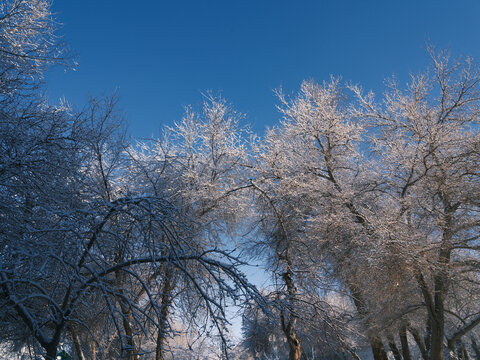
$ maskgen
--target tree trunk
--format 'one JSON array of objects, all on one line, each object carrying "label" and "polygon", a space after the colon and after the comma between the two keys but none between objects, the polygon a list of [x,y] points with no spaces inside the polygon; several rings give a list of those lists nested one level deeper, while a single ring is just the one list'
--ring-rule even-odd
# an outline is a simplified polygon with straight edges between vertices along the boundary
[{"label": "tree trunk", "polygon": [[[120,294],[117,298],[122,314],[122,322],[127,342],[127,360],[139,360],[138,350],[135,344],[134,334],[131,326],[132,316],[132,311],[128,303],[126,303],[122,296],[124,279],[121,273],[117,271],[115,274],[116,276],[117,285]],[[118,335],[121,336],[121,334]]]},{"label": "tree trunk", "polygon": [[389,347],[393,354],[395,360],[402,360],[402,357],[398,348],[393,337],[394,336],[389,336],[388,339],[388,343]]},{"label": "tree trunk", "polygon": [[474,337],[472,335],[471,337],[471,345],[477,359],[480,359],[480,349],[477,344]]},{"label": "tree trunk", "polygon": [[156,347],[156,355],[155,359],[158,360],[164,360],[165,347],[165,343],[166,337],[164,333],[161,329],[159,329],[157,334]]},{"label": "tree trunk", "polygon": [[[433,316],[431,320],[431,337],[430,356],[432,360],[443,360],[443,345],[445,332],[444,325],[445,318],[444,307],[444,301],[447,284],[447,275],[445,274],[446,270],[441,269],[439,274],[435,275],[434,282],[435,289],[434,298],[434,307]],[[449,256],[448,252],[441,250],[440,255],[441,261],[447,263]]]},{"label": "tree trunk", "polygon": [[288,327],[287,325],[287,333],[286,333],[288,345],[290,348],[290,352],[288,356],[288,360],[299,360],[302,355],[302,346],[295,330],[291,325],[290,323]]},{"label": "tree trunk", "polygon": [[431,339],[430,356],[432,360],[443,360],[443,344],[445,332],[445,316],[444,307],[445,295],[448,289],[448,272],[447,267],[450,262],[451,253],[452,227],[453,218],[452,218],[454,210],[450,204],[445,199],[444,214],[444,218],[445,224],[443,230],[442,245],[439,251],[439,262],[441,267],[435,275],[434,278],[434,308],[430,315],[432,317],[431,326]]},{"label": "tree trunk", "polygon": [[377,336],[371,336],[370,341],[372,351],[374,359],[375,360],[388,360],[388,357],[383,344],[382,340]]},{"label": "tree trunk", "polygon": [[287,342],[289,346],[289,360],[300,360],[302,353],[301,343],[295,331],[294,327],[291,322],[285,327],[285,316],[282,314],[281,316],[282,328],[284,332],[287,339]]},{"label": "tree trunk", "polygon": [[[368,336],[370,343],[372,352],[375,360],[388,360],[388,357],[381,339],[378,335],[373,335],[369,328],[369,324],[367,324],[367,330]],[[363,297],[360,292],[357,286],[352,283],[349,283],[348,286],[358,313],[362,318],[366,317],[368,312],[363,301]]]},{"label": "tree trunk", "polygon": [[169,308],[171,304],[171,293],[175,286],[175,281],[173,278],[173,272],[171,268],[167,267],[165,274],[165,281],[162,292],[160,317],[159,320],[156,345],[156,360],[164,360],[165,356],[165,349],[167,332],[168,320],[168,316]]},{"label": "tree trunk", "polygon": [[463,341],[460,341],[459,348],[459,355],[462,360],[468,360],[470,359],[469,354],[467,350]]},{"label": "tree trunk", "polygon": [[290,349],[289,356],[289,360],[300,360],[302,353],[301,345],[300,341],[295,332],[294,332],[289,335],[288,335],[287,339],[289,344]]},{"label": "tree trunk", "polygon": [[444,327],[443,317],[441,312],[437,314],[439,318],[433,319],[432,324],[430,356],[431,359],[439,360],[443,360],[443,349]]},{"label": "tree trunk", "polygon": [[128,348],[127,351],[127,360],[140,360],[139,356],[137,353],[137,349],[135,343],[134,337],[133,330],[130,323],[132,318],[131,314],[131,310],[126,305],[122,303],[122,300],[120,300],[120,305],[122,312],[123,325],[127,341]]},{"label": "tree trunk", "polygon": [[57,344],[53,344],[51,343],[45,348],[46,352],[46,355],[45,359],[48,360],[56,360],[57,356]]},{"label": "tree trunk", "polygon": [[409,348],[408,340],[407,335],[407,329],[406,325],[402,325],[402,326],[399,331],[399,335],[401,343],[403,359],[406,360],[411,360],[411,356]]},{"label": "tree trunk", "polygon": [[425,330],[424,341],[426,354],[428,354],[430,353],[431,345],[431,334],[432,330],[431,329],[431,325],[432,321],[430,316],[427,316],[427,318]]},{"label": "tree trunk", "polygon": [[428,353],[424,343],[420,335],[417,330],[417,329],[414,328],[409,326],[408,329],[414,338],[415,342],[416,342],[419,349],[424,360],[429,360],[428,357]]},{"label": "tree trunk", "polygon": [[455,351],[455,347],[456,341],[451,341],[449,340],[447,344],[449,350],[450,358],[452,360],[457,360],[460,358],[456,355]]},{"label": "tree trunk", "polygon": [[449,346],[450,358],[452,360],[469,360],[469,355],[466,349],[464,344],[462,340],[458,340],[453,343],[449,341],[448,348]]},{"label": "tree trunk", "polygon": [[[439,286],[441,287],[435,295],[435,316],[431,322],[431,338],[430,355],[431,359],[439,360],[443,360],[443,352],[444,330],[444,307],[443,290],[443,286]],[[438,288],[436,285],[436,289]]]},{"label": "tree trunk", "polygon": [[281,321],[282,329],[286,337],[289,348],[289,360],[300,360],[302,352],[301,342],[296,333],[295,328],[296,319],[289,319],[288,325],[286,322],[285,316],[282,312],[281,316]]},{"label": "tree trunk", "polygon": [[69,326],[69,330],[72,336],[73,341],[78,360],[85,360],[85,357],[82,350],[79,337],[77,332],[76,331],[73,327],[74,326]]},{"label": "tree trunk", "polygon": [[[287,320],[282,310],[281,321],[282,329],[287,339],[287,342],[289,346],[289,360],[300,360],[302,353],[301,342],[297,335],[295,327],[297,318],[292,312],[295,308],[294,303],[294,297],[296,293],[296,288],[295,288],[291,272],[289,270],[282,275],[286,285],[289,297],[290,309],[286,310],[289,312],[289,319]],[[291,264],[287,258],[287,263],[291,269]]]}]

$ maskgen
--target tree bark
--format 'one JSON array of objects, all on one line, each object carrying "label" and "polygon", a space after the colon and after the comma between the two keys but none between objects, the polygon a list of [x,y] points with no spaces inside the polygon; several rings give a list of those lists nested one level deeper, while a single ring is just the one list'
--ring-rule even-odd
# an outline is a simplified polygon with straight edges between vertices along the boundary
[{"label": "tree bark", "polygon": [[56,360],[57,356],[57,344],[53,344],[51,343],[46,347],[45,348],[46,351],[46,355],[45,359],[48,360]]},{"label": "tree bark", "polygon": [[443,360],[443,351],[444,329],[444,295],[443,284],[441,284],[442,280],[439,280],[435,287],[436,291],[435,298],[435,315],[431,322],[431,338],[430,355],[431,359],[439,360]]},{"label": "tree bark", "polygon": [[477,359],[480,359],[480,349],[477,344],[473,336],[471,338],[471,345]]},{"label": "tree bark", "polygon": [[429,360],[428,357],[428,352],[422,339],[420,335],[417,330],[417,329],[414,328],[409,326],[408,329],[414,338],[415,342],[416,342],[419,349],[424,360]]},{"label": "tree bark", "polygon": [[86,360],[81,346],[80,341],[78,334],[71,324],[68,328],[72,336],[73,341],[75,350],[78,358],[78,360]]},{"label": "tree bark", "polygon": [[285,316],[283,313],[281,316],[282,329],[287,339],[287,342],[289,346],[289,360],[301,360],[302,351],[301,342],[296,333],[295,328],[295,320],[290,319],[287,325],[286,323]]},{"label": "tree bark", "polygon": [[127,352],[127,360],[138,360],[140,359],[137,353],[137,349],[135,343],[134,337],[133,330],[130,323],[132,318],[131,311],[128,306],[123,303],[123,300],[119,300],[120,306],[122,313],[122,320],[127,342],[128,347]]},{"label": "tree bark", "polygon": [[[292,303],[296,292],[296,289],[293,282],[292,275],[290,270],[287,270],[282,276],[285,282],[287,288],[287,292],[289,296],[290,309],[288,309],[289,314],[289,318],[287,321],[283,310],[281,316],[281,321],[282,329],[287,339],[287,342],[289,346],[289,360],[300,360],[302,352],[301,342],[297,335],[295,327],[296,321],[296,315],[292,314],[294,307]],[[291,264],[287,257],[287,261],[289,268],[291,268]]]},{"label": "tree bark", "polygon": [[411,360],[411,356],[409,348],[408,340],[407,335],[407,329],[406,325],[402,325],[402,326],[399,331],[399,335],[401,343],[403,360]]},{"label": "tree bark", "polygon": [[464,342],[460,340],[459,342],[458,353],[459,358],[463,360],[469,360],[469,354],[466,348]]},{"label": "tree bark", "polygon": [[285,315],[281,313],[281,319],[282,329],[287,339],[287,342],[289,346],[289,360],[300,360],[302,353],[301,343],[296,333],[294,326],[295,322],[293,323],[290,321],[286,326],[285,319]]},{"label": "tree bark", "polygon": [[[122,297],[122,291],[123,282],[122,275],[119,271],[114,272],[116,276],[117,286],[120,290],[120,294],[117,298],[122,314],[122,322],[127,342],[127,360],[139,360],[138,350],[135,343],[134,335],[133,330],[131,326],[132,314],[132,310]],[[118,335],[121,336],[121,334]]]},{"label": "tree bark", "polygon": [[92,341],[91,346],[92,360],[96,360],[96,345],[95,341]]},{"label": "tree bark", "polygon": [[293,332],[287,336],[287,338],[290,348],[289,356],[289,360],[300,360],[302,353],[301,345],[300,341],[295,332]]},{"label": "tree bark", "polygon": [[380,337],[376,336],[371,336],[370,341],[372,351],[374,359],[375,360],[388,360],[388,357],[386,352],[382,341]]},{"label": "tree bark", "polygon": [[439,262],[440,268],[434,277],[434,307],[433,311],[430,311],[431,321],[431,339],[430,356],[432,360],[443,360],[443,344],[445,333],[445,308],[444,310],[445,295],[448,289],[448,273],[447,266],[450,262],[451,254],[452,226],[453,222],[453,214],[455,210],[449,203],[446,196],[442,195],[444,203],[444,218],[445,224],[443,228],[442,244],[439,253]]},{"label": "tree bark", "polygon": [[[369,324],[367,324],[367,329],[368,337],[370,344],[374,360],[389,360],[383,344],[381,338],[377,335],[372,334],[369,328]],[[367,317],[367,311],[364,304],[363,297],[360,292],[357,286],[350,282],[349,289],[351,294],[357,311],[361,317]]]},{"label": "tree bark", "polygon": [[402,356],[397,346],[393,337],[394,336],[389,336],[388,339],[388,343],[389,347],[392,352],[395,359],[396,360],[402,360]]},{"label": "tree bark", "polygon": [[430,316],[427,316],[426,326],[425,329],[424,342],[426,354],[428,354],[430,353],[431,345],[431,323],[432,321]]},{"label": "tree bark", "polygon": [[[430,355],[431,359],[439,360],[443,360],[443,344],[445,333],[445,311],[444,307],[445,295],[448,286],[447,279],[446,269],[440,269],[438,274],[435,275],[434,280],[434,309],[431,321],[431,340]],[[448,264],[450,260],[450,248],[442,248],[440,251],[440,264]],[[450,237],[447,234],[446,237]]]},{"label": "tree bark", "polygon": [[165,350],[167,332],[168,320],[168,314],[171,303],[171,293],[175,286],[175,281],[173,278],[173,272],[170,266],[166,268],[165,275],[165,282],[162,291],[161,304],[161,308],[159,321],[159,325],[157,334],[156,347],[156,360],[164,360],[165,356]]}]

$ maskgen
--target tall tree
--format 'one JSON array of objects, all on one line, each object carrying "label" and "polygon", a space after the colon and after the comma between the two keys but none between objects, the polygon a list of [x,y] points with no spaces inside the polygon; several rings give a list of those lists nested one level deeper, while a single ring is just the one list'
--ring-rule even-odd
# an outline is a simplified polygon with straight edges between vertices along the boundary
[{"label": "tall tree", "polygon": [[[273,268],[277,273],[276,278],[283,283],[285,300],[289,307],[282,317],[284,331],[290,345],[290,359],[299,359],[302,351],[295,327],[300,309],[305,310],[305,303],[322,304],[314,299],[306,300],[306,295],[312,294],[310,286],[314,283],[329,283],[321,274],[328,274],[334,269],[336,279],[342,281],[351,293],[359,312],[364,312],[364,300],[355,277],[358,272],[357,266],[365,259],[365,238],[370,236],[371,230],[363,215],[365,194],[369,189],[365,185],[366,172],[359,166],[361,157],[357,147],[361,138],[362,124],[354,121],[344,103],[341,89],[336,79],[322,86],[311,82],[304,82],[297,97],[291,100],[279,93],[281,104],[279,108],[284,117],[280,127],[272,130],[267,134],[264,147],[260,150],[257,175],[253,185],[260,200],[263,229],[266,239],[262,244],[268,249]],[[371,340],[383,355],[382,346],[373,334]]]},{"label": "tall tree", "polygon": [[[137,185],[142,192],[167,199],[173,205],[179,209],[188,226],[175,228],[176,234],[188,234],[188,241],[181,244],[165,244],[167,250],[172,246],[178,247],[182,251],[204,252],[208,249],[225,249],[224,238],[231,236],[243,201],[242,190],[245,186],[245,177],[243,167],[246,157],[241,131],[238,126],[238,116],[223,100],[207,96],[200,112],[196,112],[188,107],[183,120],[167,130],[164,138],[130,150],[133,168],[132,173]],[[224,336],[226,298],[237,299],[216,271],[195,267],[187,274],[181,274],[181,268],[165,268],[163,274],[165,282],[162,293],[163,319],[162,324],[158,329],[157,358],[163,358],[165,351],[165,338],[169,324],[168,318],[175,308],[182,309],[184,301],[197,310],[190,309],[190,320],[199,321],[201,316],[208,316],[220,335],[223,346],[228,345]],[[200,288],[207,292],[197,303],[202,310],[192,302]],[[218,303],[204,302],[207,294],[216,297]],[[238,270],[232,267],[232,275],[239,276]],[[196,319],[192,314],[199,315]]]},{"label": "tall tree", "polygon": [[470,58],[453,62],[445,51],[437,54],[430,48],[433,65],[428,72],[412,77],[409,86],[403,91],[395,82],[391,82],[389,91],[385,97],[383,106],[374,102],[372,95],[364,95],[356,88],[363,110],[358,114],[371,121],[378,129],[374,139],[385,178],[384,190],[393,212],[391,216],[392,239],[408,249],[403,261],[412,270],[427,313],[427,325],[426,348],[431,359],[443,359],[445,337],[452,343],[474,327],[480,320],[474,315],[456,330],[447,335],[445,327],[451,314],[459,316],[448,304],[453,278],[457,283],[463,276],[477,278],[476,264],[478,260],[477,246],[478,240],[478,152],[479,86],[480,74],[478,67]]}]

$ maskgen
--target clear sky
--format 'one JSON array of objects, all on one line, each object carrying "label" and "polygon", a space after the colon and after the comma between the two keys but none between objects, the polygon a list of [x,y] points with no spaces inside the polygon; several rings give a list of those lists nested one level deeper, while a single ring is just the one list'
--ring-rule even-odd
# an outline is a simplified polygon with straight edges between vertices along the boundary
[{"label": "clear sky", "polygon": [[85,0],[79,1],[57,0],[53,7],[59,22],[63,23],[61,33],[76,53],[79,64],[77,71],[51,71],[47,77],[47,94],[53,100],[64,97],[79,108],[91,94],[96,96],[117,91],[120,98],[120,109],[126,114],[131,134],[135,137],[158,135],[161,124],[169,124],[181,118],[184,105],[201,103],[202,92],[209,90],[222,94],[238,111],[246,114],[246,120],[256,132],[263,133],[264,127],[274,125],[280,117],[275,109],[276,100],[272,90],[281,86],[288,93],[295,91],[303,79],[328,80],[331,75],[341,75],[344,80],[362,84],[366,88],[381,92],[384,79],[396,74],[399,79],[406,79],[407,73],[421,71],[429,63],[424,44],[428,42],[438,47],[450,49],[453,55],[471,55],[480,61],[480,0],[320,0],[316,1],[250,0],[173,0],[167,1]]}]

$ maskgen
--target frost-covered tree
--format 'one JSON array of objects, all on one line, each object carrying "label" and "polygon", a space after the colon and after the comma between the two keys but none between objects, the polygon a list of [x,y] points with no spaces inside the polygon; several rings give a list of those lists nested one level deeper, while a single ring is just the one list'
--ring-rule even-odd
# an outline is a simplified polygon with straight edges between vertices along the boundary
[{"label": "frost-covered tree", "polygon": [[[357,307],[362,308],[362,298],[356,287],[357,262],[362,261],[364,254],[364,238],[368,236],[370,230],[360,212],[368,189],[365,185],[365,173],[359,165],[360,155],[356,146],[361,139],[362,125],[354,121],[345,105],[338,81],[334,80],[322,86],[311,82],[304,82],[297,97],[291,100],[279,93],[281,104],[279,108],[284,117],[280,126],[268,132],[264,144],[260,146],[256,176],[252,183],[259,213],[262,239],[254,246],[268,256],[277,286],[278,298],[285,306],[281,316],[282,327],[290,347],[290,359],[299,359],[302,353],[301,342],[295,329],[300,314],[324,312],[324,303],[314,284],[335,287],[335,281],[342,281],[357,302]],[[323,276],[333,271],[335,275],[330,279]]]},{"label": "frost-covered tree", "polygon": [[53,64],[70,65],[72,60],[66,47],[61,42],[57,32],[58,24],[51,10],[51,1],[45,0],[2,0],[0,4],[0,90],[3,94],[15,92],[35,84],[42,76],[47,67]]},{"label": "frost-covered tree", "polygon": [[[257,176],[252,184],[256,188],[258,207],[262,216],[261,226],[264,236],[257,244],[265,249],[284,292],[284,300],[289,308],[285,336],[298,339],[297,331],[291,331],[298,319],[298,313],[291,310],[300,307],[306,312],[302,299],[306,283],[327,286],[333,282],[349,292],[376,359],[387,359],[385,341],[395,356],[409,358],[407,328],[415,340],[419,351],[426,358],[442,358],[445,340],[453,353],[459,339],[474,328],[480,321],[473,311],[466,314],[459,298],[449,298],[460,290],[452,291],[452,283],[466,285],[472,295],[476,294],[477,235],[478,135],[478,71],[471,59],[451,64],[445,55],[433,56],[433,70],[413,78],[404,92],[393,82],[382,104],[375,103],[372,94],[365,95],[356,87],[352,88],[361,105],[352,105],[336,80],[322,86],[311,82],[304,82],[297,97],[289,100],[280,93],[280,110],[284,116],[281,126],[268,132],[259,158]],[[425,340],[418,334],[418,325],[427,323]],[[300,342],[289,341],[301,353]],[[398,348],[394,339],[400,339],[403,348]]]},{"label": "frost-covered tree", "polygon": [[[136,360],[145,350],[139,341],[149,338],[155,328],[157,360],[164,358],[166,340],[170,331],[169,316],[177,302],[189,307],[193,323],[203,324],[205,331],[217,333],[225,350],[228,345],[225,335],[227,299],[237,302],[250,296],[260,297],[238,269],[239,259],[223,247],[221,235],[228,234],[238,206],[234,208],[231,197],[239,190],[236,181],[237,164],[241,164],[243,151],[233,147],[236,133],[230,130],[234,125],[223,109],[222,103],[212,102],[205,108],[206,120],[200,123],[204,128],[200,140],[192,136],[193,126],[186,133],[180,124],[169,153],[155,153],[158,149],[136,152],[130,149],[127,153],[112,101],[92,101],[84,112],[74,115],[53,110],[43,119],[36,113],[31,118],[43,127],[18,130],[31,131],[32,143],[14,141],[19,137],[4,133],[6,154],[22,155],[21,161],[8,158],[3,162],[15,165],[4,166],[2,176],[3,222],[1,279],[3,307],[2,316],[12,327],[12,336],[4,340],[15,340],[13,330],[31,336],[42,347],[47,359],[55,358],[60,341],[72,342],[79,357],[83,353],[95,356],[95,349],[86,347],[80,342],[98,343],[97,350]],[[189,148],[188,136],[201,142]],[[224,173],[236,175],[225,179]]]},{"label": "frost-covered tree", "polygon": [[478,186],[479,162],[478,151],[479,87],[480,73],[476,64],[469,58],[453,62],[446,53],[436,54],[431,50],[433,66],[425,73],[412,77],[406,89],[402,90],[396,83],[392,82],[382,104],[375,103],[372,95],[364,95],[356,88],[362,107],[358,115],[368,120],[377,130],[372,140],[376,153],[375,157],[383,176],[382,191],[390,209],[385,226],[390,233],[388,240],[393,246],[399,246],[397,253],[401,261],[415,280],[422,307],[426,314],[426,334],[424,343],[417,344],[426,350],[424,356],[433,359],[442,359],[445,341],[453,352],[457,341],[480,322],[475,312],[462,313],[457,311],[455,295],[459,290],[456,285],[467,286],[473,297],[478,290],[476,286],[478,275]]},{"label": "frost-covered tree", "polygon": [[[74,203],[79,199],[71,195],[77,179],[74,169],[78,168],[79,158],[76,153],[80,140],[80,121],[72,117],[66,105],[53,106],[33,91],[47,65],[55,63],[64,63],[65,48],[59,45],[54,32],[56,27],[48,1],[1,1],[0,6],[0,104],[0,192],[2,203],[0,208],[1,230],[1,299],[2,303],[1,320],[5,330],[2,342],[23,344],[26,338],[37,330],[35,320],[22,304],[22,299],[32,303],[37,311],[48,313],[48,309],[41,309],[42,297],[47,300],[50,291],[54,291],[55,283],[52,279],[51,267],[46,264],[37,250],[48,252],[60,243],[68,246],[69,240],[54,230],[66,218],[60,214],[68,210],[68,203]],[[34,287],[40,296],[32,296],[27,287]],[[42,338],[43,345],[47,346],[48,339]],[[52,238],[46,240],[51,230]]]},{"label": "frost-covered tree", "polygon": [[[330,311],[326,313],[319,313],[315,314],[303,312],[296,322],[296,333],[302,341],[302,356],[310,359],[323,358],[335,360],[343,359],[358,359],[353,347],[356,343],[356,334],[353,326],[346,326],[346,321],[339,316],[351,315],[350,302],[347,298],[343,299],[325,298],[329,301]],[[266,314],[264,310],[259,308],[255,303],[244,311],[242,325],[243,339],[241,345],[250,356],[257,360],[280,359],[289,359],[289,346],[282,325],[278,321],[282,309],[276,306],[270,308],[270,313]],[[335,324],[341,326],[335,329]]]},{"label": "frost-covered tree", "polygon": [[166,340],[170,332],[169,317],[176,299],[186,299],[183,303],[199,307],[192,323],[203,317],[205,330],[217,329],[223,348],[227,348],[225,307],[227,297],[237,302],[245,295],[258,295],[239,270],[237,257],[223,248],[221,234],[228,234],[238,208],[230,199],[237,189],[238,171],[244,152],[237,139],[236,122],[223,102],[211,101],[204,109],[205,121],[198,121],[193,113],[189,113],[181,124],[172,129],[168,154],[161,151],[165,143],[158,141],[146,160],[133,150],[128,151],[114,99],[92,100],[84,111],[77,112],[64,105],[54,107],[38,96],[35,87],[47,65],[64,61],[65,49],[58,45],[54,32],[56,26],[47,1],[1,1],[0,37],[1,95],[2,106],[0,124],[0,204],[1,238],[0,287],[2,343],[19,348],[26,345],[33,351],[54,360],[61,343],[80,358],[94,358],[101,355],[137,359],[144,350],[141,342],[156,336],[156,359],[164,358]]},{"label": "frost-covered tree", "polygon": [[[280,124],[246,146],[246,132],[239,127],[240,116],[222,99],[207,95],[200,112],[187,108],[184,118],[164,131],[161,138],[133,145],[128,141],[114,98],[92,99],[81,112],[64,103],[53,105],[37,92],[44,71],[50,64],[68,64],[67,50],[59,43],[49,1],[4,0],[0,2],[0,305],[0,348],[54,359],[61,348],[81,359],[124,359],[187,357],[189,345],[198,352],[218,342],[220,351],[202,356],[226,357],[229,349],[227,305],[246,305],[243,345],[254,358],[282,357],[294,360],[321,355],[332,358],[359,358],[357,350],[367,343],[376,360],[422,358],[426,360],[479,356],[478,337],[479,274],[480,70],[472,59],[452,61],[447,54],[430,51],[433,61],[429,70],[411,78],[405,88],[392,80],[381,100],[355,86],[343,87],[337,79],[321,84],[306,80],[292,98],[278,91]],[[272,283],[262,296],[239,270],[246,261],[243,249],[262,261]],[[186,343],[176,347],[179,324]]]},{"label": "frost-covered tree", "polygon": [[[165,198],[180,211],[187,227],[179,227],[174,230],[178,234],[186,234],[189,240],[179,244],[171,243],[165,245],[166,251],[173,247],[176,252],[187,252],[201,253],[210,249],[216,249],[218,255],[225,249],[224,238],[232,235],[233,226],[237,220],[243,202],[241,192],[244,187],[245,179],[243,167],[246,157],[238,124],[237,114],[227,106],[224,100],[207,97],[200,113],[188,109],[182,121],[167,130],[163,138],[130,150],[132,161],[132,176],[138,189],[144,193]],[[228,345],[223,333],[226,325],[225,309],[227,299],[238,300],[235,287],[245,287],[241,275],[232,262],[229,266],[232,272],[223,274],[234,280],[234,287],[228,286],[220,272],[201,266],[194,266],[189,270],[176,267],[164,270],[165,281],[170,284],[162,294],[164,310],[162,323],[158,328],[157,358],[163,358],[165,350],[166,338],[171,315],[175,312],[184,314],[183,318],[191,323],[202,324],[203,331],[211,332],[210,327],[217,331],[224,346]],[[233,256],[223,252],[223,258],[228,261],[234,260]]]}]

